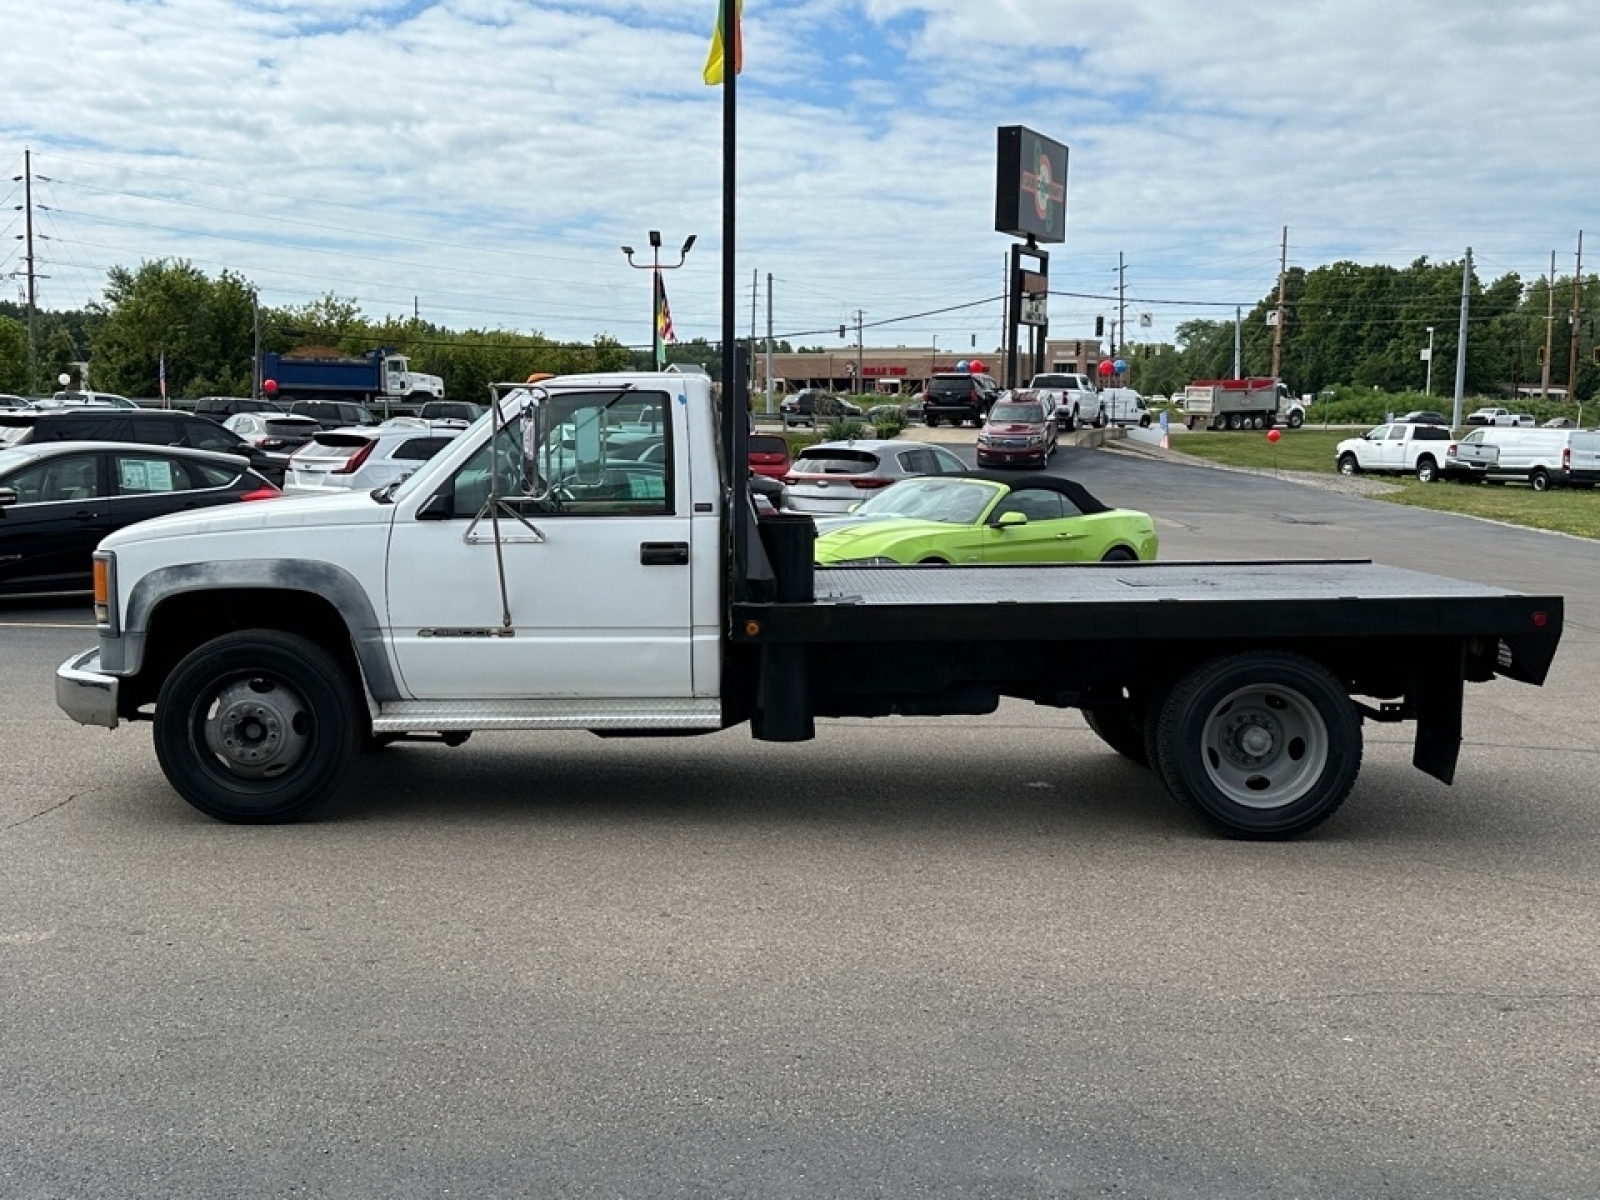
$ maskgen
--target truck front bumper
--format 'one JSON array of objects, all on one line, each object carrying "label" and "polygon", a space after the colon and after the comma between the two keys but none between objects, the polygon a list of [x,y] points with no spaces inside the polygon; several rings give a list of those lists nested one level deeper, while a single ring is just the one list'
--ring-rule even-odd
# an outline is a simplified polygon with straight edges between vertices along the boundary
[{"label": "truck front bumper", "polygon": [[77,723],[115,729],[118,725],[118,678],[99,672],[99,649],[77,653],[61,665],[56,674],[56,697],[58,706]]}]

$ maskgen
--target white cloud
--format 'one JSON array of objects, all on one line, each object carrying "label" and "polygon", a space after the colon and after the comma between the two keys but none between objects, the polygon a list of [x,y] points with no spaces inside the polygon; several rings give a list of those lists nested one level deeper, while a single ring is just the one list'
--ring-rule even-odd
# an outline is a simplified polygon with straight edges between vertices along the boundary
[{"label": "white cloud", "polygon": [[[1166,335],[1180,319],[1230,311],[1154,303],[1175,300],[1249,304],[1274,287],[1281,227],[1289,225],[1292,263],[1456,258],[1471,243],[1489,275],[1569,267],[1577,229],[1599,225],[1600,172],[1589,127],[1600,106],[1600,35],[1576,2],[1509,6],[1489,0],[1314,0],[1301,4],[1153,1],[1121,8],[1059,0],[747,0],[739,133],[739,330],[748,329],[751,274],[776,276],[778,331],[830,329],[861,308],[870,322],[998,295],[1009,240],[992,232],[994,127],[1024,123],[1070,145],[1068,242],[1051,253],[1055,289],[1110,295],[1124,254],[1129,294]],[[644,341],[649,290],[617,249],[659,228],[672,253],[690,231],[700,237],[686,267],[667,278],[679,334],[719,334],[722,114],[719,93],[700,84],[713,0],[444,0],[439,4],[213,0],[55,0],[8,15],[0,72],[15,84],[0,115],[0,156],[17,166],[27,145],[40,173],[42,298],[51,307],[77,306],[97,291],[106,265],[175,254],[255,279],[270,303],[296,302],[330,291],[356,296],[370,313],[421,309],[440,322]],[[873,331],[880,343],[997,339],[1000,308],[995,305]],[[1082,332],[1108,302],[1057,297],[1051,306],[1058,333]],[[0,271],[18,270],[21,249],[8,238]]]}]

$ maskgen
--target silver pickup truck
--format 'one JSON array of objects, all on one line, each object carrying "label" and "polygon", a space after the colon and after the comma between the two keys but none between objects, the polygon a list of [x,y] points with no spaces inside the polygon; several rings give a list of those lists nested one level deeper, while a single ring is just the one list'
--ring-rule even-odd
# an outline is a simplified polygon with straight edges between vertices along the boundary
[{"label": "silver pickup truck", "polygon": [[1467,434],[1448,449],[1447,458],[1454,461],[1454,468],[1449,471],[1458,477],[1467,476],[1482,478],[1495,471],[1498,466],[1500,448],[1486,437],[1488,430],[1480,428]]}]

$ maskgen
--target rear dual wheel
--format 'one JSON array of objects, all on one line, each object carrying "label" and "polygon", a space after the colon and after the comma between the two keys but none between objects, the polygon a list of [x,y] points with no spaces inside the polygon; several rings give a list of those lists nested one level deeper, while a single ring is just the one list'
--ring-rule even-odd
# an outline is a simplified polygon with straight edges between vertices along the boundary
[{"label": "rear dual wheel", "polygon": [[1296,654],[1264,651],[1233,655],[1202,665],[1179,681],[1166,698],[1151,731],[1154,766],[1174,797],[1228,836],[1263,839],[1284,838],[1306,832],[1331,816],[1350,794],[1363,758],[1360,717],[1339,681],[1320,664]]}]

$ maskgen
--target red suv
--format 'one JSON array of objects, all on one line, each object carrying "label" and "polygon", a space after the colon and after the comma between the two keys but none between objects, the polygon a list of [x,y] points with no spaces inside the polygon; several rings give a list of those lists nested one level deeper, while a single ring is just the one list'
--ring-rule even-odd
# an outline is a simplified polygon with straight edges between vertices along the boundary
[{"label": "red suv", "polygon": [[1041,398],[1023,399],[1006,393],[994,404],[977,436],[976,457],[978,467],[1000,467],[1022,465],[1036,465],[1043,468],[1057,448],[1058,430],[1054,416]]},{"label": "red suv", "polygon": [[748,462],[750,470],[757,474],[781,480],[791,470],[791,457],[786,439],[779,435],[750,433],[748,440]]}]

